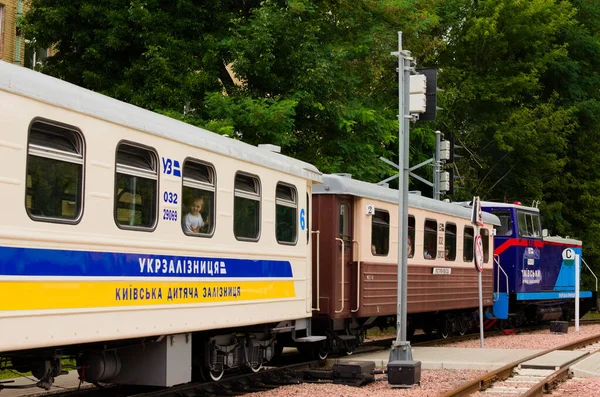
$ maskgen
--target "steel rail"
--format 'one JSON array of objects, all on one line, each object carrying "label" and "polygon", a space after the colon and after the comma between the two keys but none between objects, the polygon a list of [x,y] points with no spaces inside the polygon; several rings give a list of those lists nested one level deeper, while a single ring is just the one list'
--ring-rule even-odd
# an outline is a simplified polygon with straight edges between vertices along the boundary
[{"label": "steel rail", "polygon": [[[510,377],[514,368],[525,362],[552,352],[559,350],[574,350],[592,343],[600,341],[600,334],[590,337],[539,352],[505,365],[497,369],[491,371],[444,394],[444,397],[457,397],[468,396],[472,393],[485,390],[493,383],[498,381],[502,381]],[[534,386],[536,388],[541,387],[543,391],[546,384],[558,378],[561,369]],[[540,394],[531,394],[531,396],[536,396]],[[532,391],[532,393],[537,393],[537,391]],[[568,366],[564,367],[568,370]]]}]

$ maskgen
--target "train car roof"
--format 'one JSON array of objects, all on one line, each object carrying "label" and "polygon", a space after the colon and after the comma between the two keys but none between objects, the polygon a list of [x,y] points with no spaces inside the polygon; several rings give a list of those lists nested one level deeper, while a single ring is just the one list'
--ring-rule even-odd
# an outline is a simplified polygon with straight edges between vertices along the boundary
[{"label": "train car roof", "polygon": [[321,183],[321,172],[313,165],[269,150],[265,148],[258,147],[227,137],[206,130],[89,90],[70,83],[23,67],[0,61],[0,90],[9,92],[94,117],[103,120],[204,149],[230,157],[308,179]]},{"label": "train car roof", "polygon": [[[323,184],[313,186],[313,194],[344,194],[384,201],[395,204],[398,203],[398,190],[379,185],[358,180],[346,176],[331,174],[326,174],[322,176]],[[439,213],[452,215],[463,218],[471,219],[471,209],[455,203],[449,203],[413,194],[408,194],[409,206]],[[488,224],[497,225],[501,224],[500,219],[496,216],[492,214],[483,212],[483,217],[484,223]]]}]

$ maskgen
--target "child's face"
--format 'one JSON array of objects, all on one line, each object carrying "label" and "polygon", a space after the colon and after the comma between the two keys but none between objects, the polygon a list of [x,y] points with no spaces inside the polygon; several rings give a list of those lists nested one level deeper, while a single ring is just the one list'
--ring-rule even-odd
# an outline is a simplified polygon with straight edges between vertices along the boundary
[{"label": "child's face", "polygon": [[191,207],[191,211],[194,216],[198,215],[199,212],[203,210],[203,201],[201,200],[196,200]]}]

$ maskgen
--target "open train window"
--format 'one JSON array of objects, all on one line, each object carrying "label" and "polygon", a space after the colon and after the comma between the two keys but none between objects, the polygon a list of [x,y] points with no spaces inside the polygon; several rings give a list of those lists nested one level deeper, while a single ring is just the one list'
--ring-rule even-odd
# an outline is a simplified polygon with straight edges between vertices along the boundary
[{"label": "open train window", "polygon": [[434,220],[426,219],[424,226],[424,242],[423,255],[424,259],[435,259],[437,254],[436,250],[437,242],[437,222]]},{"label": "open train window", "polygon": [[37,119],[30,124],[27,161],[26,200],[25,204],[27,212],[31,218],[38,221],[53,222],[77,223],[81,217],[83,206],[84,143],[82,135],[77,128],[47,120]]},{"label": "open train window", "polygon": [[465,226],[464,230],[463,241],[463,261],[469,262],[473,260],[474,240],[474,231],[473,227]]},{"label": "open train window", "polygon": [[518,211],[517,214],[518,225],[519,237],[541,237],[541,226],[539,214],[535,214]]},{"label": "open train window", "polygon": [[482,239],[482,243],[484,256],[484,263],[488,263],[489,259],[489,230],[487,229],[482,228],[481,230],[480,228],[480,234]]},{"label": "open train window", "polygon": [[445,256],[445,260],[450,261],[454,261],[456,258],[456,240],[457,228],[456,224],[450,223],[446,223],[445,232],[445,250],[444,254]]},{"label": "open train window", "polygon": [[375,209],[375,213],[372,217],[372,243],[371,250],[373,255],[382,256],[387,256],[389,252],[389,239],[390,219],[389,212],[381,210]]},{"label": "open train window", "polygon": [[414,216],[410,215],[408,217],[408,232],[407,253],[407,257],[411,259],[414,255],[415,230],[415,220]]},{"label": "open train window", "polygon": [[215,223],[215,171],[213,166],[197,160],[188,159],[184,161],[183,170],[182,204],[182,214],[186,214],[181,219],[183,232],[189,236],[210,237],[214,231]]},{"label": "open train window", "polygon": [[491,213],[495,215],[500,219],[501,225],[494,225],[494,229],[496,230],[496,236],[511,236],[513,233],[513,224],[510,210],[492,210]]},{"label": "open train window", "polygon": [[238,240],[258,241],[260,232],[260,207],[261,197],[260,182],[258,177],[247,174],[237,173],[235,177],[234,194],[234,234]]},{"label": "open train window", "polygon": [[122,143],[117,146],[116,161],[115,194],[115,220],[118,226],[125,229],[148,230],[153,230],[156,224],[157,218],[158,165],[158,158],[154,150],[145,148],[140,145],[127,143]]},{"label": "open train window", "polygon": [[296,244],[297,238],[297,226],[296,222],[297,218],[297,212],[298,204],[296,188],[290,185],[278,183],[276,187],[276,238],[279,244]]}]

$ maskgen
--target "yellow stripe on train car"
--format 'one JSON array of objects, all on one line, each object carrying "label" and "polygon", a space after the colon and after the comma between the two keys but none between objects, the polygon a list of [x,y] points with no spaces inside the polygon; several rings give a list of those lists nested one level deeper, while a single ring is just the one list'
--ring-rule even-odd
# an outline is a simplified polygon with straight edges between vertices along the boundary
[{"label": "yellow stripe on train car", "polygon": [[226,282],[222,281],[208,282],[192,282],[188,281],[172,282],[144,282],[84,281],[63,282],[49,281],[12,281],[0,282],[0,310],[36,310],[88,308],[183,304],[226,302],[292,298],[296,296],[294,282],[289,280],[279,281],[267,281]]}]

